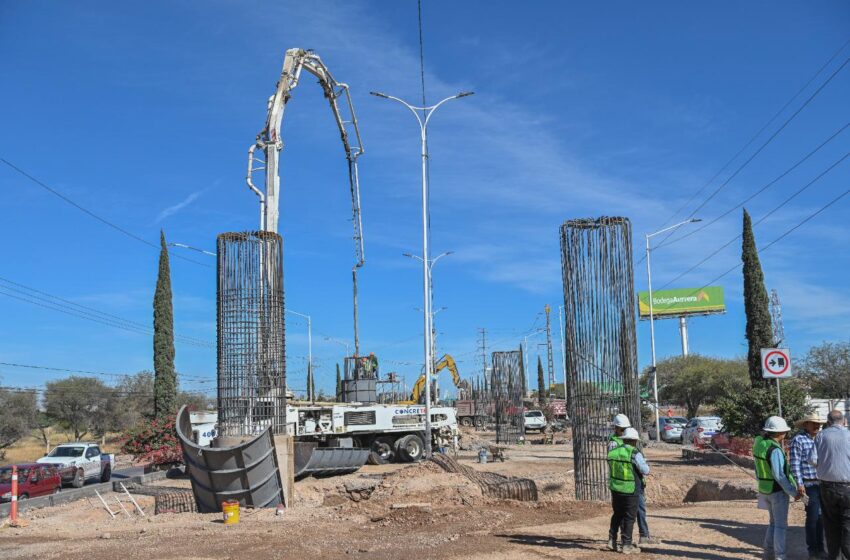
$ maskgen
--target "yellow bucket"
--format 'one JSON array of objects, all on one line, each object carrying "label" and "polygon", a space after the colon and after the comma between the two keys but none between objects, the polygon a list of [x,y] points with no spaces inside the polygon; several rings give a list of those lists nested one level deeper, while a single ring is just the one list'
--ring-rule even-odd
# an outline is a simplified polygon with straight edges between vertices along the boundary
[{"label": "yellow bucket", "polygon": [[223,521],[224,525],[233,525],[239,523],[240,509],[239,501],[227,501],[222,503]]}]

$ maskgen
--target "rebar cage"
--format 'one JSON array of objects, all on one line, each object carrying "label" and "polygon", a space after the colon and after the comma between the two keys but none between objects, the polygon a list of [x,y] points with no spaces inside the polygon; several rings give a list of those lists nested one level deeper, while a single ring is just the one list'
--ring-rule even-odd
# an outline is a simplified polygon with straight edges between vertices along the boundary
[{"label": "rebar cage", "polygon": [[523,398],[525,394],[525,378],[522,349],[517,351],[497,352],[492,352],[491,392],[494,404],[494,420],[497,443],[516,444],[524,434]]},{"label": "rebar cage", "polygon": [[640,408],[636,346],[634,288],[631,225],[626,217],[602,217],[597,219],[578,219],[565,222],[560,231],[565,313],[565,338],[569,413],[572,420],[576,499],[581,500],[607,500],[610,496],[608,485],[607,445],[611,419],[615,414],[626,413],[640,434]]},{"label": "rebar cage", "polygon": [[217,334],[218,418],[219,436],[238,437],[258,434],[270,426],[274,434],[286,434],[286,401],[284,297],[282,255],[282,238],[272,231],[221,233],[217,239]]}]

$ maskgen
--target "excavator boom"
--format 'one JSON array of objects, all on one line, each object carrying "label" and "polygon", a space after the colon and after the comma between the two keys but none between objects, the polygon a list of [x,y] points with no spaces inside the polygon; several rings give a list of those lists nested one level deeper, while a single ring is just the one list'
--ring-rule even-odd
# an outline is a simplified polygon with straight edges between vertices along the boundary
[{"label": "excavator boom", "polygon": [[[453,383],[455,387],[461,390],[466,390],[468,387],[468,383],[462,380],[457,369],[456,363],[451,355],[446,354],[435,364],[434,371],[435,376],[444,369],[448,369],[451,374]],[[424,392],[426,380],[426,375],[423,373],[417,380],[412,389],[411,395],[408,401],[403,401],[399,404],[418,404]]]}]

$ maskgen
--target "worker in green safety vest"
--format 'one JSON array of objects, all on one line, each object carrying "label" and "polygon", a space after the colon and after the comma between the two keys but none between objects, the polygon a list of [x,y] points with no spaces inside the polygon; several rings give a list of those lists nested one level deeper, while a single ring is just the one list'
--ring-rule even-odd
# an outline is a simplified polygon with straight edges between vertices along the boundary
[{"label": "worker in green safety vest", "polygon": [[[661,543],[660,539],[651,536],[647,520],[647,514],[645,497],[645,493],[641,490],[639,501],[637,519],[640,539],[638,545],[652,545]],[[610,451],[623,444],[622,436],[625,430],[632,427],[629,419],[627,415],[621,413],[614,416],[611,423],[614,432],[607,437],[607,449]]]},{"label": "worker in green safety vest", "polygon": [[764,435],[755,438],[752,452],[754,459],[759,497],[759,505],[769,511],[769,522],[763,544],[765,558],[780,560],[786,560],[786,541],[787,521],[790,498],[799,499],[802,495],[792,474],[782,443],[790,429],[785,420],[777,415],[767,419],[763,428]]},{"label": "worker in green safety vest", "polygon": [[610,524],[608,546],[611,550],[618,550],[617,542],[618,532],[620,533],[621,544],[620,551],[625,554],[639,553],[641,549],[632,544],[632,534],[638,511],[639,501],[645,478],[649,473],[649,468],[642,454],[636,447],[639,436],[634,428],[630,427],[625,429],[620,437],[624,443],[608,451],[607,459],[609,470],[609,487],[611,491],[613,512]]}]

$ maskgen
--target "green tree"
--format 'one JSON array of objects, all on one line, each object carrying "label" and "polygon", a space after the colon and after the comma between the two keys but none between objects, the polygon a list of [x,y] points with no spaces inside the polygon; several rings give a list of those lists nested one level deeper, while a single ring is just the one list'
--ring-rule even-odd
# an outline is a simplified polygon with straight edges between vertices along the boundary
[{"label": "green tree", "polygon": [[[692,354],[687,357],[677,356],[661,360],[657,365],[658,371],[659,401],[686,407],[688,419],[697,416],[700,406],[714,404],[717,398],[725,395],[728,390],[743,390],[749,386],[747,363],[744,359],[721,359]],[[652,385],[652,377],[651,368],[647,367],[642,374],[642,383],[648,387]]]},{"label": "green tree", "polygon": [[336,395],[335,400],[337,401],[341,400],[342,387],[342,383],[339,362],[336,365]]},{"label": "green tree", "polygon": [[99,430],[101,418],[108,410],[113,390],[105,385],[98,378],[72,376],[67,378],[47,383],[44,398],[44,403],[47,414],[66,428],[73,432],[75,440],[79,441],[91,431]]},{"label": "green tree", "polygon": [[176,413],[177,379],[174,363],[175,356],[172,297],[169,258],[164,232],[161,231],[161,248],[158,275],[153,303],[154,319],[154,337],[153,341],[154,361],[154,405],[156,417],[162,419]]},{"label": "green tree", "polygon": [[209,410],[213,405],[213,399],[210,397],[202,393],[185,391],[179,391],[177,397],[178,408],[184,405],[188,406],[191,410],[204,411]]},{"label": "green tree", "polygon": [[764,284],[764,277],[760,262],[752,227],[752,223],[749,213],[744,209],[743,214],[742,251],[744,295],[744,302],[746,318],[746,338],[748,342],[748,365],[751,387],[767,387],[767,381],[762,378],[761,357],[761,348],[771,348],[774,344],[772,323],[769,308],[769,299]]},{"label": "green tree", "polygon": [[825,342],[820,345],[812,347],[802,361],[800,368],[802,378],[808,383],[812,397],[820,398],[850,398],[850,342]]},{"label": "green tree", "polygon": [[38,424],[37,396],[35,391],[23,391],[4,389],[0,389],[0,459],[4,456],[6,448],[28,435]]},{"label": "green tree", "polygon": [[[742,390],[732,387],[727,390],[725,395],[718,398],[715,407],[715,412],[722,420],[724,430],[736,436],[752,437],[761,433],[765,421],[769,416],[778,415],[778,406],[776,389],[772,383],[766,387],[749,387]],[[810,411],[806,403],[806,393],[804,385],[797,379],[781,379],[781,386],[783,416],[790,425]]]},{"label": "green tree", "polygon": [[140,423],[155,418],[154,389],[154,373],[150,371],[141,371],[133,375],[122,378],[116,387],[119,398],[121,402],[122,426],[127,427],[135,426]]},{"label": "green tree", "polygon": [[541,406],[545,403],[545,399],[547,391],[546,388],[543,368],[541,358],[542,357],[538,356],[537,369],[538,402]]}]

